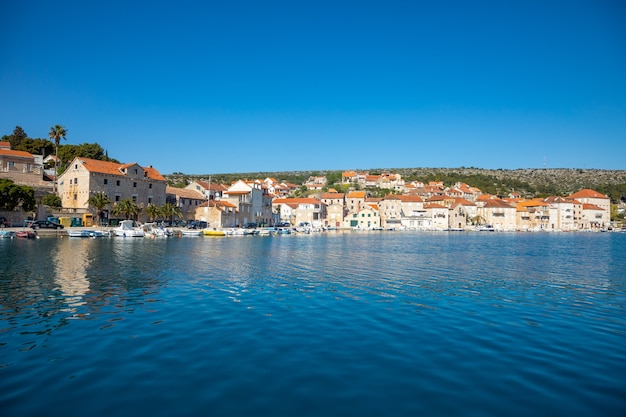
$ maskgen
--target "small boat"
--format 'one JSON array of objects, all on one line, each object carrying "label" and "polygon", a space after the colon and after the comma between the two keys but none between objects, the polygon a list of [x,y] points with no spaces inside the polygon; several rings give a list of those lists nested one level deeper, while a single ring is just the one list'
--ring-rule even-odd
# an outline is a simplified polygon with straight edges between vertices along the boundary
[{"label": "small boat", "polygon": [[23,230],[25,231],[20,231],[16,232],[16,237],[21,238],[35,239],[39,237],[35,231],[31,231]]},{"label": "small boat", "polygon": [[185,230],[181,230],[181,235],[187,237],[201,236],[203,235],[203,231],[201,230],[187,229]]},{"label": "small boat", "polygon": [[161,226],[158,226],[153,223],[148,223],[143,226],[143,230],[146,236],[151,237],[168,237],[173,235],[172,231]]},{"label": "small boat", "polygon": [[477,232],[478,231],[488,231],[492,232],[496,230],[495,229],[492,225],[480,225],[476,227]]},{"label": "small boat", "polygon": [[225,236],[226,234],[224,231],[211,229],[203,229],[202,232],[204,236],[213,236],[217,237],[221,236]]},{"label": "small boat", "polygon": [[98,230],[68,230],[67,233],[69,237],[77,237],[82,238],[87,237],[91,238],[100,237],[104,237],[109,236],[109,233],[104,231]]},{"label": "small boat", "polygon": [[135,226],[135,222],[132,220],[123,220],[118,227],[114,229],[115,236],[122,237],[144,237],[145,233],[143,229],[139,227]]},{"label": "small boat", "polygon": [[13,231],[7,231],[3,230],[1,231],[0,232],[0,238],[5,238],[12,239],[16,237],[16,233]]}]

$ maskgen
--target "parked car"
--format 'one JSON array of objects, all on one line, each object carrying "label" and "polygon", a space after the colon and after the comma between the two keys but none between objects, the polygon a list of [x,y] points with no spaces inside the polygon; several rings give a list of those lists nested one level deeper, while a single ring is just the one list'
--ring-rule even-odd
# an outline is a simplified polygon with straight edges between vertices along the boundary
[{"label": "parked car", "polygon": [[0,216],[0,227],[4,228],[5,227],[9,227],[10,225],[8,220],[4,217]]},{"label": "parked car", "polygon": [[59,229],[63,229],[64,227],[62,224],[54,222],[47,220],[39,220],[37,221],[33,221],[30,225],[31,228],[37,230],[35,229],[46,228]]}]

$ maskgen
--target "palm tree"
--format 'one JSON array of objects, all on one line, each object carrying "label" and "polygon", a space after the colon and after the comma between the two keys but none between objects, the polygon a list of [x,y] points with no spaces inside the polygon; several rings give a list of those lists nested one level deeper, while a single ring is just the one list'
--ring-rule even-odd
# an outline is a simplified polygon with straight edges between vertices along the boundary
[{"label": "palm tree", "polygon": [[182,212],[179,207],[174,204],[170,202],[167,202],[161,207],[162,213],[165,218],[170,221],[170,224],[172,222],[174,217],[182,217]]},{"label": "palm tree", "polygon": [[121,214],[126,216],[126,219],[136,218],[140,210],[137,204],[133,200],[129,199],[125,199],[120,201],[114,206],[111,213],[117,216]]},{"label": "palm tree", "polygon": [[158,207],[153,204],[149,204],[145,209],[145,212],[149,215],[150,219],[151,222],[156,220],[162,213],[162,208]]},{"label": "palm tree", "polygon": [[49,134],[50,139],[54,141],[55,147],[55,176],[53,186],[53,191],[56,192],[57,190],[58,163],[58,149],[61,139],[67,140],[66,139],[67,130],[63,126],[56,124],[55,126],[51,126]]},{"label": "palm tree", "polygon": [[102,216],[103,209],[109,205],[111,201],[107,195],[103,192],[97,192],[88,199],[88,204],[96,209],[97,213],[97,224],[100,224],[100,220]]}]

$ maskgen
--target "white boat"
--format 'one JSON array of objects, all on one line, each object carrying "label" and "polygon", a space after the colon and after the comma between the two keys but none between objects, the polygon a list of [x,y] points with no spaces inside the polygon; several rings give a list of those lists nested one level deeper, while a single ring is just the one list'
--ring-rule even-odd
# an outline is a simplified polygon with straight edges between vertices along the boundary
[{"label": "white boat", "polygon": [[143,226],[143,230],[146,236],[151,237],[168,237],[173,235],[172,231],[161,226],[158,226],[153,223],[148,223]]},{"label": "white boat", "polygon": [[7,231],[3,230],[1,231],[0,232],[0,238],[7,238],[11,239],[16,238],[17,234],[13,231]]},{"label": "white boat", "polygon": [[68,230],[67,233],[69,237],[89,237],[93,238],[98,237],[107,237],[109,236],[109,232],[107,232],[99,230]]},{"label": "white boat", "polygon": [[123,220],[118,227],[114,229],[115,236],[124,237],[144,237],[145,233],[142,228],[135,226],[135,222],[132,220]]},{"label": "white boat", "polygon": [[181,230],[181,235],[187,237],[201,236],[203,235],[203,231],[202,230],[188,229],[184,229],[186,230]]}]

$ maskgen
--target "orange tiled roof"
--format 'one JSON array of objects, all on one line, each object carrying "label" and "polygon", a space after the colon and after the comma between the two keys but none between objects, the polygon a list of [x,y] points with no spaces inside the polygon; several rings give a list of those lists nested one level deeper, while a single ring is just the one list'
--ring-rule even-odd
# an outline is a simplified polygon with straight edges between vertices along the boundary
[{"label": "orange tiled roof", "polygon": [[598,206],[593,204],[585,204],[587,203],[583,204],[583,210],[594,210],[605,211],[605,210]]},{"label": "orange tiled roof", "polygon": [[322,199],[343,199],[345,195],[344,193],[330,192],[328,193],[323,193],[321,196]]},{"label": "orange tiled roof", "polygon": [[366,194],[365,191],[353,191],[347,195],[347,198],[360,198],[364,199]]},{"label": "orange tiled roof", "polygon": [[594,198],[609,199],[609,197],[591,189],[583,189],[579,191],[570,195],[569,197],[572,198],[576,199],[581,198]]},{"label": "orange tiled roof", "polygon": [[401,201],[406,203],[419,202],[423,202],[423,199],[418,195],[402,195],[398,196]]},{"label": "orange tiled roof", "polygon": [[[125,164],[121,164],[113,162],[97,160],[88,158],[79,157],[78,159],[89,172],[120,176],[124,176],[124,173],[120,170],[135,165],[135,163]],[[151,167],[143,167],[147,177],[154,180],[165,181],[165,178],[155,169]]]},{"label": "orange tiled roof", "polygon": [[25,158],[34,159],[33,155],[27,152],[23,151],[12,150],[6,149],[0,149],[0,155],[10,156],[14,157]]}]

